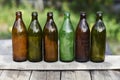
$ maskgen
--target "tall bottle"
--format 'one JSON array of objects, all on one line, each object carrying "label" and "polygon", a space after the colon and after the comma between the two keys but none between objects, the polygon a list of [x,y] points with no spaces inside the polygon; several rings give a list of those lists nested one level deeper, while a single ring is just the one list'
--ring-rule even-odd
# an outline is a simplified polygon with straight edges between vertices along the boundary
[{"label": "tall bottle", "polygon": [[52,12],[48,12],[47,15],[47,20],[45,26],[44,25],[43,36],[44,50],[44,61],[49,62],[54,62],[58,60],[58,31],[55,23],[53,17],[53,13]]},{"label": "tall bottle", "polygon": [[85,12],[81,12],[80,17],[81,17],[76,30],[75,41],[75,60],[81,62],[85,62],[89,60],[90,48],[90,30],[88,24],[86,20],[86,13]]},{"label": "tall bottle", "polygon": [[22,19],[22,14],[19,10],[17,13],[16,11],[16,19],[13,26],[12,31],[12,40],[13,54],[13,60],[19,62],[25,61],[27,58],[27,31],[24,23]]},{"label": "tall bottle", "polygon": [[42,60],[42,30],[38,20],[38,13],[36,12],[32,12],[32,19],[30,25],[28,29],[28,60],[32,62],[37,62]]},{"label": "tall bottle", "polygon": [[96,22],[92,29],[91,34],[91,56],[90,57],[91,61],[96,62],[103,62],[105,57],[105,51],[106,37],[106,30],[105,26],[103,22],[102,15],[103,17],[102,12],[98,11],[100,12],[97,12],[97,15]]},{"label": "tall bottle", "polygon": [[60,45],[59,49],[60,47],[60,60],[64,62],[70,62],[74,60],[74,31],[70,18],[70,13],[69,12],[65,12],[64,15],[64,21],[59,33]]}]

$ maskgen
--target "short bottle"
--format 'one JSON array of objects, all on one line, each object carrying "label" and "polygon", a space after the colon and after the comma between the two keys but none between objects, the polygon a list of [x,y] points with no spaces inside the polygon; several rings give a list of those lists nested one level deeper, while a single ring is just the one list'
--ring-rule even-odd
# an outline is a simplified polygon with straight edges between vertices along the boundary
[{"label": "short bottle", "polygon": [[103,22],[102,16],[103,16],[102,12],[100,10],[98,13],[97,11],[96,17],[97,15],[96,22],[93,27],[91,33],[91,51],[90,60],[94,62],[103,62],[105,58],[105,51],[106,37],[106,28]]},{"label": "short bottle", "polygon": [[38,62],[42,60],[42,30],[38,20],[38,13],[36,12],[32,12],[32,19],[30,25],[28,29],[28,60],[32,62]]},{"label": "short bottle", "polygon": [[12,31],[12,40],[13,54],[13,60],[19,62],[26,61],[27,59],[27,31],[24,23],[22,19],[22,12],[18,11],[17,13],[16,11],[16,19],[13,26]]},{"label": "short bottle", "polygon": [[48,12],[47,15],[47,20],[43,30],[43,37],[44,51],[44,61],[49,62],[56,62],[58,59],[58,31],[55,23],[53,17],[53,13],[52,12]]},{"label": "short bottle", "polygon": [[70,13],[69,12],[65,12],[64,15],[64,19],[63,24],[59,32],[59,45],[60,57],[60,61],[65,62],[70,62],[74,60],[74,31],[70,18]]},{"label": "short bottle", "polygon": [[77,26],[76,30],[75,34],[76,32],[75,37],[75,60],[79,62],[87,62],[89,60],[90,48],[90,30],[88,24],[86,20],[86,13],[85,12],[81,12],[80,16],[80,20]]}]

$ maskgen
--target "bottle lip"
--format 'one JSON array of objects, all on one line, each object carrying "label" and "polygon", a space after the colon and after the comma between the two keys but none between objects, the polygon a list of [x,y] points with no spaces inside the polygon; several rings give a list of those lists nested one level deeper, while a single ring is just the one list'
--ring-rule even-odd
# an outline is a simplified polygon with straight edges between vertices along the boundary
[{"label": "bottle lip", "polygon": [[102,17],[103,13],[102,11],[97,11],[96,15],[97,13],[97,16]]},{"label": "bottle lip", "polygon": [[81,16],[85,17],[86,16],[86,12],[82,11],[80,13]]},{"label": "bottle lip", "polygon": [[70,13],[68,12],[64,12],[64,16],[70,17],[68,16],[70,16]]},{"label": "bottle lip", "polygon": [[17,11],[16,14],[18,16],[22,15],[22,12],[21,11]]},{"label": "bottle lip", "polygon": [[47,12],[47,16],[53,16],[53,12]]},{"label": "bottle lip", "polygon": [[38,16],[38,14],[35,10],[33,13],[32,11],[32,16]]}]

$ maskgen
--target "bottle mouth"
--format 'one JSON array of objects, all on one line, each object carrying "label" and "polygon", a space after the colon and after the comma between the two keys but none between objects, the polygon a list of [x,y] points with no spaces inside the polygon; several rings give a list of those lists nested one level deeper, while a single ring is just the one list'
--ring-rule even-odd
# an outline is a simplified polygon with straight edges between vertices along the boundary
[{"label": "bottle mouth", "polygon": [[17,16],[21,16],[22,14],[22,12],[21,11],[17,11],[16,14]]},{"label": "bottle mouth", "polygon": [[80,13],[81,16],[86,16],[86,12],[82,11]]},{"label": "bottle mouth", "polygon": [[48,11],[47,16],[53,16],[53,12],[49,12]]},{"label": "bottle mouth", "polygon": [[103,13],[102,11],[98,11],[97,14],[97,16],[102,17]]},{"label": "bottle mouth", "polygon": [[69,17],[70,15],[70,13],[68,12],[64,12],[64,16]]},{"label": "bottle mouth", "polygon": [[32,16],[38,16],[38,13],[36,12],[32,12]]}]

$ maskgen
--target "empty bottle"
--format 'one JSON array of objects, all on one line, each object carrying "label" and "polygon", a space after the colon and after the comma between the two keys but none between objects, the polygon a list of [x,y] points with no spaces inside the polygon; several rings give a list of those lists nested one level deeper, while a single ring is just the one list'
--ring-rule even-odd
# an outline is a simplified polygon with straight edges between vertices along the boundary
[{"label": "empty bottle", "polygon": [[49,62],[54,62],[58,60],[58,31],[55,23],[53,17],[53,13],[52,12],[48,12],[47,15],[47,20],[45,26],[44,25],[43,36],[44,50],[44,61]]},{"label": "empty bottle", "polygon": [[105,57],[105,51],[106,37],[106,29],[102,19],[103,14],[102,16],[102,12],[98,11],[100,12],[97,12],[97,15],[96,22],[92,29],[91,34],[91,53],[90,57],[91,61],[96,62],[103,62]]},{"label": "empty bottle", "polygon": [[36,12],[32,12],[32,19],[30,25],[28,29],[28,60],[32,62],[37,62],[42,60],[42,30],[38,20],[38,13]]},{"label": "empty bottle", "polygon": [[59,46],[60,52],[60,60],[63,62],[70,62],[74,60],[74,31],[70,18],[70,13],[69,12],[65,12],[64,15],[64,21],[59,33],[59,37],[60,41],[59,40],[60,44],[60,48]]},{"label": "empty bottle", "polygon": [[12,31],[12,39],[13,53],[13,60],[19,62],[27,60],[27,31],[24,23],[22,19],[22,14],[19,10],[17,13],[16,11],[16,19],[13,26]]},{"label": "empty bottle", "polygon": [[86,13],[85,12],[81,12],[80,19],[79,23],[78,24],[76,31],[75,40],[75,60],[81,62],[85,62],[89,60],[90,48],[90,30],[88,24],[86,20]]}]

